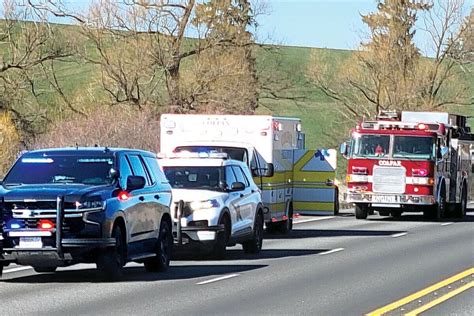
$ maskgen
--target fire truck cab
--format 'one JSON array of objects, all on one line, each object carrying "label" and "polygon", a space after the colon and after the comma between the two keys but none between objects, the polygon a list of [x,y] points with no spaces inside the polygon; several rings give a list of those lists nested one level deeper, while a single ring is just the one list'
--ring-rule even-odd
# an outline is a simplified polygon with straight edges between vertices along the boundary
[{"label": "fire truck cab", "polygon": [[439,112],[381,112],[375,121],[362,121],[351,132],[351,140],[341,145],[341,153],[349,160],[346,179],[347,185],[346,202],[355,204],[355,214],[357,219],[364,219],[376,210],[381,215],[398,217],[404,212],[423,212],[427,217],[439,220],[449,216],[461,218],[465,215],[468,204],[474,202],[474,136],[467,125],[465,116]]}]

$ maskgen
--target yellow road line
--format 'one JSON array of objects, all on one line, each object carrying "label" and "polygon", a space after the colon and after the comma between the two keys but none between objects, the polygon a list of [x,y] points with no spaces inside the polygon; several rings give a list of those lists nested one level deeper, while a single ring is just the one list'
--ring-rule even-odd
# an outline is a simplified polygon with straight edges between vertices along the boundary
[{"label": "yellow road line", "polygon": [[404,315],[407,316],[415,316],[439,304],[473,287],[474,287],[474,282],[470,282],[450,292],[445,295],[438,298],[438,299],[434,300],[427,304]]},{"label": "yellow road line", "polygon": [[399,300],[387,305],[365,315],[368,316],[375,316],[384,314],[406,304],[415,300],[432,292],[450,284],[459,280],[467,276],[474,274],[474,267],[453,276],[445,280],[439,282],[429,287],[412,294]]}]

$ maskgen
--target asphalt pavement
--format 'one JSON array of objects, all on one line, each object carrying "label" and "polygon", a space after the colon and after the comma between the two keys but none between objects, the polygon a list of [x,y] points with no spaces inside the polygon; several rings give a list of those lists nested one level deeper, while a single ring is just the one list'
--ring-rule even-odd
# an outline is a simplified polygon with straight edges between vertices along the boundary
[{"label": "asphalt pavement", "polygon": [[[262,252],[257,255],[244,254],[239,245],[228,249],[228,257],[222,261],[194,260],[187,257],[172,261],[169,271],[162,273],[147,273],[141,264],[128,264],[122,282],[108,283],[102,282],[93,265],[78,265],[59,269],[55,274],[38,274],[26,267],[12,266],[6,267],[0,285],[0,315],[22,314],[49,315],[146,315],[363,315],[377,310],[464,271],[474,267],[474,212],[470,212],[463,221],[449,220],[438,222],[425,220],[421,214],[405,215],[398,219],[370,215],[369,220],[356,220],[351,210],[336,217],[301,217],[295,220],[294,231],[288,235],[266,234]],[[424,311],[422,315],[471,315],[474,308],[473,287]],[[388,315],[400,315],[435,300],[436,292],[431,299],[426,295],[389,311]],[[448,293],[458,286],[453,283],[437,290],[441,294]],[[472,274],[457,283],[473,282]]]}]

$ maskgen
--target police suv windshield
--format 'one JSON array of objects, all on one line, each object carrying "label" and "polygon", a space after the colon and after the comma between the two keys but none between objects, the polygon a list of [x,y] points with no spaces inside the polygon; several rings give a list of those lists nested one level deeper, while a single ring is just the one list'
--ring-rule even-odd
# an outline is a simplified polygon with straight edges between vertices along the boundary
[{"label": "police suv windshield", "polygon": [[113,157],[101,156],[91,156],[51,155],[47,157],[41,156],[34,157],[32,156],[21,158],[17,161],[5,178],[3,182],[4,185],[39,184],[73,184],[96,185],[110,184],[114,181],[110,175],[110,169],[113,168],[114,162]]},{"label": "police suv windshield", "polygon": [[163,169],[166,176],[170,184],[174,188],[195,189],[214,190],[218,191],[222,190],[219,184],[223,178],[223,174],[224,172],[223,167],[200,167],[164,166]]},{"label": "police suv windshield", "polygon": [[180,152],[190,152],[219,153],[226,153],[230,159],[241,161],[247,164],[248,162],[248,157],[247,150],[244,148],[231,147],[215,146],[179,146],[173,151],[177,153]]}]

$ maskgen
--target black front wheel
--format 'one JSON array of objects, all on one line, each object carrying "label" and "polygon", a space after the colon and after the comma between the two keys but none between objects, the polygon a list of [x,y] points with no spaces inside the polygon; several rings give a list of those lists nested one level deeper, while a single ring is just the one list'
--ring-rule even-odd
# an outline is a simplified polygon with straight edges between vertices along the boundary
[{"label": "black front wheel", "polygon": [[216,240],[216,242],[213,249],[211,253],[211,257],[215,259],[224,259],[226,255],[226,250],[227,244],[229,240],[231,231],[231,225],[230,220],[228,216],[224,215],[219,221],[219,225],[222,225],[224,228],[224,230],[217,233]]},{"label": "black front wheel", "polygon": [[122,277],[123,273],[123,267],[125,264],[125,245],[123,239],[123,235],[122,230],[119,226],[115,226],[112,232],[112,236],[115,240],[116,244],[115,246],[107,249],[99,254],[97,262],[97,267],[101,275],[105,280],[110,281],[114,281],[118,280]]},{"label": "black front wheel", "polygon": [[255,254],[260,252],[262,248],[263,242],[263,216],[259,213],[256,218],[254,224],[254,230],[252,239],[244,242],[242,245],[245,253],[250,253]]},{"label": "black front wheel", "polygon": [[171,229],[169,223],[166,221],[162,221],[160,225],[160,229],[159,236],[157,242],[156,257],[150,258],[144,261],[145,269],[149,272],[163,272],[167,270],[169,266],[172,253],[173,242],[173,238]]},{"label": "black front wheel", "polygon": [[355,206],[355,213],[356,219],[366,219],[368,215],[368,210],[366,206],[365,205],[357,204]]},{"label": "black front wheel", "polygon": [[54,273],[57,269],[56,265],[51,267],[33,267],[34,271],[38,273]]}]

